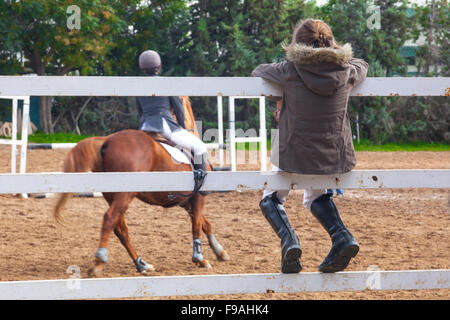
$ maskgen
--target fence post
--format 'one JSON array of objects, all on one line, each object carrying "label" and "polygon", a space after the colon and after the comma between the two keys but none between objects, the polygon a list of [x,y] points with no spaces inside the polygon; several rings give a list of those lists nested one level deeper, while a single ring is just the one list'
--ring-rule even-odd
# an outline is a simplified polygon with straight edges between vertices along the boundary
[{"label": "fence post", "polygon": [[265,172],[266,170],[267,172],[267,136],[266,127],[265,106],[265,97],[260,97],[259,99],[260,127],[260,132],[259,136],[260,140],[260,162],[261,166],[260,170]]},{"label": "fence post", "polygon": [[219,161],[220,167],[224,167],[224,151],[223,147],[224,143],[223,130],[223,105],[222,96],[218,96],[217,98],[218,108],[218,136],[219,156]]},{"label": "fence post", "polygon": [[237,168],[236,163],[236,153],[235,132],[235,97],[230,95],[229,100],[229,128],[228,133],[229,149],[230,157],[231,171],[236,171]]}]

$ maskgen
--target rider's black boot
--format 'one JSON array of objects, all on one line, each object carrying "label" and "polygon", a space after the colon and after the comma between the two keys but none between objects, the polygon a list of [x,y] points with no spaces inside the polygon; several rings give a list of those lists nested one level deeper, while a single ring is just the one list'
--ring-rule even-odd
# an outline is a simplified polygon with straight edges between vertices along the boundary
[{"label": "rider's black boot", "polygon": [[[200,155],[194,155],[194,175],[195,185],[194,189],[199,190],[202,186],[204,182],[204,180],[207,174],[207,153],[204,153]],[[205,195],[209,194],[208,193],[208,192],[200,191],[200,194]]]},{"label": "rider's black boot", "polygon": [[259,204],[263,214],[281,240],[282,257],[281,260],[281,269],[282,273],[297,273],[302,270],[302,266],[300,262],[301,253],[302,253],[298,238],[291,226],[287,215],[282,204],[278,199],[275,192],[271,195],[264,198]]},{"label": "rider's black boot", "polygon": [[311,211],[331,237],[332,242],[332,246],[325,260],[319,265],[319,272],[331,273],[344,270],[348,265],[350,261],[359,251],[359,246],[358,244],[350,232],[345,226],[342,221],[336,206],[329,194],[325,194],[314,200],[311,206]]}]

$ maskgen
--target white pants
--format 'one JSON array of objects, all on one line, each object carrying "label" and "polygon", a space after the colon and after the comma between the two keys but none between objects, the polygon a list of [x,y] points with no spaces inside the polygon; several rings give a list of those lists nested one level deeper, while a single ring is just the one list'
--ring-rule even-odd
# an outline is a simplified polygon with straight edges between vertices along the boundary
[{"label": "white pants", "polygon": [[[310,210],[311,205],[313,201],[317,199],[320,196],[326,193],[326,189],[306,189],[304,190],[303,201],[303,205],[306,209]],[[263,199],[268,196],[269,196],[275,192],[277,192],[276,196],[283,205],[285,203],[284,202],[290,191],[291,190],[264,190],[263,197]],[[272,167],[272,171],[274,172],[278,172],[283,171],[283,170],[274,165]]]},{"label": "white pants", "polygon": [[163,137],[171,141],[182,148],[192,151],[195,155],[199,156],[207,152],[207,148],[205,144],[198,137],[184,129],[179,130],[172,132],[166,120],[163,118],[163,130],[161,134]]}]

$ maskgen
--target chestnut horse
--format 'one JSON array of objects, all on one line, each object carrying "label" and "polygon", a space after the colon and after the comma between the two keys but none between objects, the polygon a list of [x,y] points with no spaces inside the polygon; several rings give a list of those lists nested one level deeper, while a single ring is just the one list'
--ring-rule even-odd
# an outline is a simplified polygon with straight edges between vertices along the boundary
[{"label": "chestnut horse", "polygon": [[[147,264],[136,252],[130,241],[124,214],[132,200],[136,198],[151,205],[166,206],[182,205],[190,215],[192,224],[193,246],[193,252],[192,261],[201,267],[211,268],[209,262],[203,258],[200,239],[203,231],[207,236],[211,248],[220,261],[228,260],[229,257],[212,232],[212,226],[203,214],[205,199],[204,195],[197,193],[190,197],[182,197],[179,192],[175,195],[169,192],[116,192],[114,193],[103,193],[103,196],[108,203],[109,207],[103,217],[99,246],[95,256],[94,266],[88,272],[88,276],[100,276],[108,259],[108,253],[107,248],[110,235],[113,230],[127,251],[134,263],[138,272],[143,273],[154,269],[152,265]],[[79,142],[67,155],[64,162],[64,172],[140,172],[163,171],[192,171],[191,165],[175,162],[161,144],[155,140],[154,136],[138,130],[123,130],[105,137],[90,137]],[[181,97],[185,111],[185,128],[198,136],[192,109],[188,97]],[[54,217],[61,223],[61,211],[69,198],[72,194],[65,193],[60,196],[54,210]],[[189,195],[190,191],[181,194]],[[155,180],[148,183],[157,183]],[[211,166],[207,169],[212,170]]]}]

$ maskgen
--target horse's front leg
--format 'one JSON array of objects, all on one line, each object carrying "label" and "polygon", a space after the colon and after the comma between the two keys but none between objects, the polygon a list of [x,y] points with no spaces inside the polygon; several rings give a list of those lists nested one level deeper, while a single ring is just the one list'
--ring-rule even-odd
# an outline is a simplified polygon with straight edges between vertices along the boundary
[{"label": "horse's front leg", "polygon": [[203,214],[204,200],[203,196],[195,195],[191,201],[191,205],[188,211],[190,215],[192,223],[193,245],[193,250],[192,261],[200,267],[211,268],[210,263],[203,257],[202,250],[201,236],[203,221]]}]

